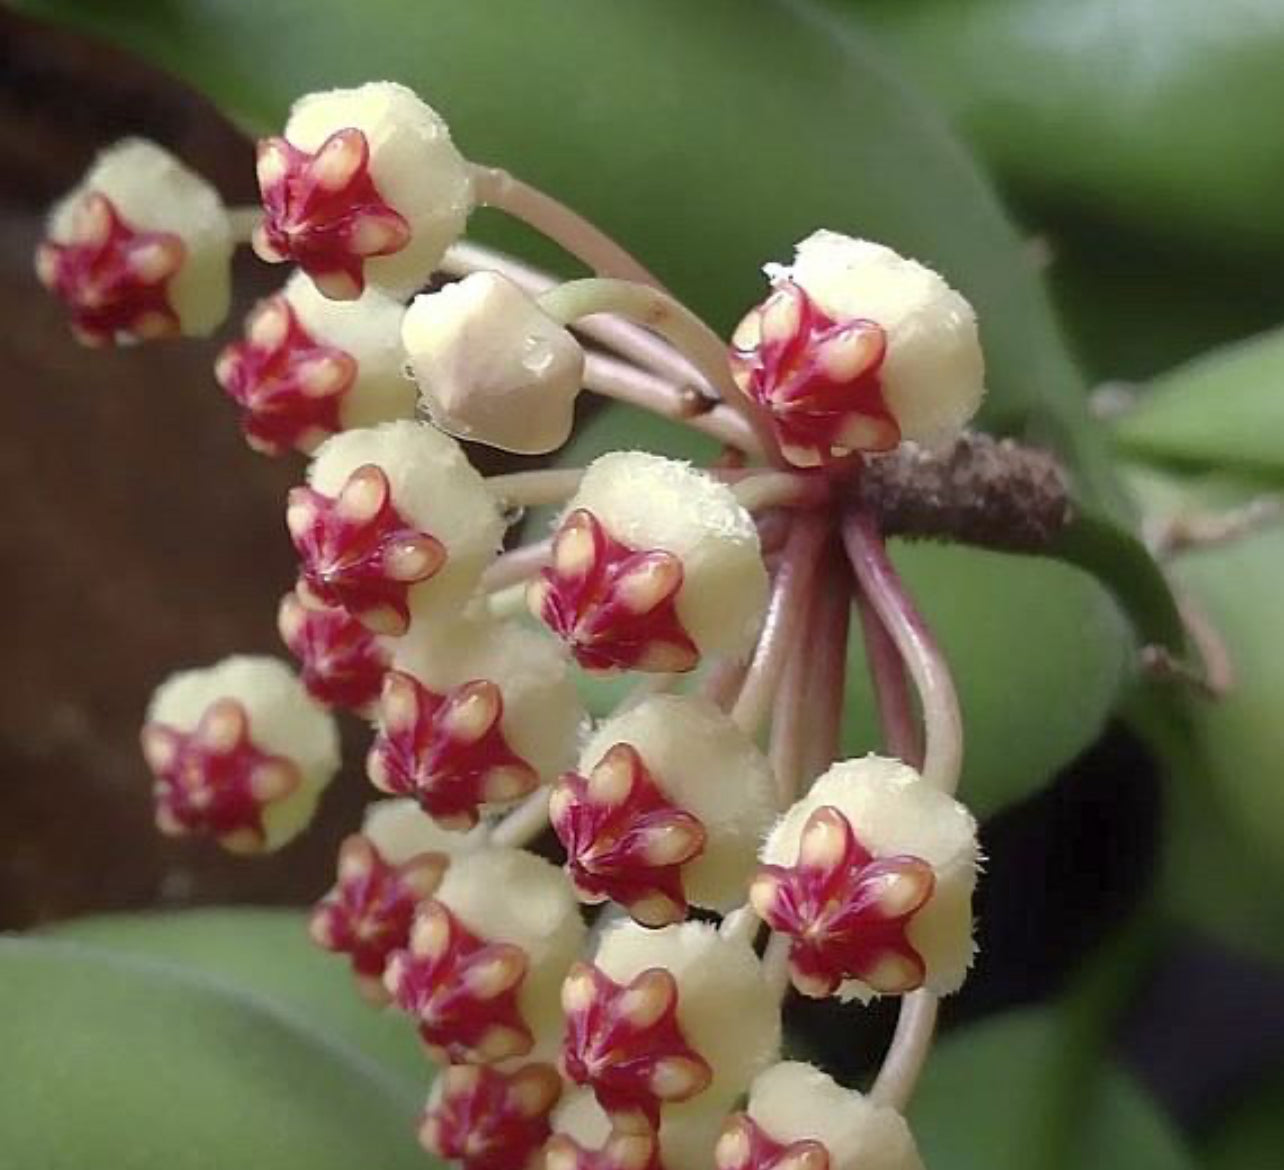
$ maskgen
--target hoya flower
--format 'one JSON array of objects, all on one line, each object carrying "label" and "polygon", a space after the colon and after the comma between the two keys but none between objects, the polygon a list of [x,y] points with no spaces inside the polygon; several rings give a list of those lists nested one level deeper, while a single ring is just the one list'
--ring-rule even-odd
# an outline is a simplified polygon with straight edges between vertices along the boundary
[{"label": "hoya flower", "polygon": [[403,343],[427,413],[440,428],[456,436],[520,454],[544,454],[560,448],[571,436],[574,402],[581,389],[585,358],[579,343],[563,325],[542,311],[537,303],[508,278],[493,272],[476,272],[431,294],[417,296],[406,312],[402,328]]},{"label": "hoya flower", "polygon": [[213,835],[224,847],[237,852],[258,852],[276,849],[298,834],[312,817],[319,795],[340,766],[338,736],[334,721],[283,663],[270,658],[235,656],[207,668],[184,671],[170,677],[153,694],[141,736],[143,754],[155,777],[156,821],[162,831],[171,835]]},{"label": "hoya flower", "polygon": [[913,768],[896,760],[869,756],[834,764],[779,821],[761,850],[764,866],[749,891],[754,910],[774,929],[792,936],[790,960],[793,983],[803,994],[820,997],[837,993],[844,999],[904,993],[924,986],[938,994],[949,994],[962,984],[974,952],[971,903],[979,857],[974,820],[964,806],[924,781]]},{"label": "hoya flower", "polygon": [[561,991],[567,1026],[562,1054],[563,1071],[571,1081],[591,1088],[604,1109],[617,1118],[645,1116],[655,1125],[662,1108],[698,1100],[701,1108],[726,1108],[773,1055],[779,1040],[778,1004],[763,978],[760,963],[748,943],[723,936],[712,925],[692,922],[652,930],[627,922],[607,929],[592,963],[577,963]]},{"label": "hoya flower", "polygon": [[295,103],[282,135],[259,142],[257,172],[266,216],[251,241],[259,257],[270,262],[291,260],[303,268],[326,296],[340,300],[358,297],[368,281],[396,295],[407,295],[425,283],[447,249],[462,233],[473,202],[471,175],[440,116],[406,87],[390,82],[372,82],[353,89],[339,89],[306,95]]},{"label": "hoya flower", "polygon": [[278,612],[278,630],[284,642],[300,664],[302,680],[312,696],[326,705],[361,712],[369,710],[378,699],[391,656],[385,644],[344,609],[306,601],[295,590],[283,596]]},{"label": "hoya flower", "polygon": [[464,1170],[521,1170],[543,1164],[537,1159],[550,1131],[549,1115],[562,1093],[562,1080],[553,1066],[535,1062],[508,1073],[487,1066],[457,1065],[445,1069],[436,1079],[419,1132],[420,1142],[430,1153],[458,1161]]},{"label": "hoya flower", "polygon": [[722,912],[740,903],[756,863],[758,847],[773,818],[773,776],[764,755],[717,705],[691,696],[654,696],[602,724],[583,751],[578,772],[564,776],[551,797],[551,820],[568,853],[567,868],[583,901],[616,900],[644,925],[657,926],[684,919],[688,903]]},{"label": "hoya flower", "polygon": [[418,1019],[421,1035],[435,1058],[453,1063],[492,1064],[551,1051],[560,1027],[559,986],[584,942],[585,929],[567,880],[558,868],[534,855],[514,849],[489,848],[455,854],[435,896],[419,908],[406,949],[392,954],[385,971],[385,984],[398,1006]]},{"label": "hoya flower", "polygon": [[319,294],[308,277],[297,273],[280,292],[260,303],[247,318],[244,338],[225,347],[214,366],[219,383],[242,411],[242,426],[250,446],[266,454],[277,455],[293,449],[309,452],[335,432],[413,416],[416,390],[404,373],[400,337],[402,304],[373,288],[354,301],[332,301]]},{"label": "hoya flower", "polygon": [[301,559],[301,585],[312,600],[342,607],[375,633],[400,636],[409,628],[412,614],[461,606],[499,546],[505,525],[495,500],[456,442],[430,426],[408,420],[336,434],[319,448],[309,468],[308,485],[291,491],[286,522]]},{"label": "hoya flower", "polygon": [[415,630],[397,643],[393,671],[386,677],[380,706],[379,731],[368,758],[369,778],[382,790],[413,797],[444,827],[470,827],[484,805],[505,804],[531,792],[543,778],[550,778],[571,764],[584,714],[564,656],[550,639],[514,623],[474,617]]},{"label": "hoya flower", "polygon": [[545,1148],[544,1170],[685,1170],[689,1167],[711,1167],[716,1142],[725,1118],[725,1109],[692,1104],[665,1108],[657,1131],[640,1119],[624,1118],[614,1121],[599,1105],[591,1092],[579,1091],[567,1095],[552,1116],[554,1135]]},{"label": "hoya flower", "polygon": [[746,1112],[730,1119],[716,1147],[715,1170],[925,1170],[905,1118],[892,1108],[876,1105],[858,1092],[843,1088],[821,1071],[807,1064],[788,1062],[773,1065],[754,1079]]},{"label": "hoya flower", "polygon": [[598,670],[617,668],[669,672],[691,670],[705,654],[741,655],[753,643],[765,610],[769,584],[755,524],[727,486],[684,463],[643,452],[615,452],[597,459],[587,470],[555,536],[552,563],[529,588],[530,608],[566,643],[581,666]]},{"label": "hoya flower", "polygon": [[184,334],[206,336],[226,317],[230,299],[230,266],[234,243],[229,217],[216,190],[162,147],[142,139],[127,139],[102,152],[77,188],[52,209],[45,239],[36,252],[36,271],[42,283],[66,302],[75,336],[85,344],[97,346]]},{"label": "hoya flower", "polygon": [[784,455],[794,465],[808,467],[844,460],[854,453],[887,451],[906,439],[935,444],[956,436],[976,411],[984,394],[984,366],[974,313],[968,302],[930,269],[881,245],[822,229],[798,244],[792,266],[767,265],[774,292],[740,322],[732,341],[733,372],[740,387],[769,413]]}]

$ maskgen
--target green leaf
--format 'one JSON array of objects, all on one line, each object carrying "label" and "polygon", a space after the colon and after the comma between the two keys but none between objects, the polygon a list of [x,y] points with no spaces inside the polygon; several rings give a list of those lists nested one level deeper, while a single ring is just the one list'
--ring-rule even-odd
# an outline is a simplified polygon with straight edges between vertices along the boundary
[{"label": "green leaf", "polygon": [[78,943],[46,940],[0,939],[0,1029],[8,1074],[0,1101],[5,1164],[43,1170],[82,1170],[90,1166],[126,1167],[130,1170],[226,1170],[230,1167],[264,1166],[277,1170],[350,1170],[357,1166],[415,1170],[432,1165],[414,1141],[415,1099],[357,1055],[302,1028],[267,1002],[168,966],[113,955]]},{"label": "green leaf", "polygon": [[1221,1122],[1201,1146],[1202,1165],[1207,1170],[1261,1170],[1278,1163],[1284,1142],[1284,1071],[1277,1070],[1268,1081],[1235,1104],[1229,1116]]},{"label": "green leaf", "polygon": [[1284,9],[1272,0],[1074,0],[972,0],[964,5],[946,0],[831,0],[839,7],[858,10],[888,37],[914,75],[950,109],[986,159],[1023,200],[1124,224],[1143,237],[1184,240],[1214,256],[1284,254],[1284,222],[1278,214],[1280,195],[1278,110],[1284,98],[1284,80],[1278,66],[1284,50]]},{"label": "green leaf", "polygon": [[1194,1164],[1166,1119],[1130,1077],[1109,1061],[1098,1062],[1072,1027],[1074,1017],[1062,1008],[1021,1009],[950,1033],[937,1045],[909,1114],[927,1165],[957,1170],[1086,1170],[1104,1166],[1126,1166],[1133,1170],[1193,1170]]},{"label": "green leaf", "polygon": [[1284,479],[1284,329],[1210,353],[1156,380],[1134,408],[1117,420],[1116,438],[1127,455],[1195,468],[1234,470]]},{"label": "green leaf", "polygon": [[1084,492],[1118,502],[1100,437],[1084,416],[1080,380],[1069,362],[1038,277],[984,179],[935,115],[897,80],[855,23],[811,0],[613,0],[493,0],[483,5],[441,0],[274,0],[170,0],[163,4],[120,4],[115,0],[23,0],[21,7],[90,30],[140,53],[190,81],[255,132],[279,126],[292,99],[310,90],[386,76],[412,84],[443,111],[468,156],[507,167],[563,197],[634,248],[681,296],[725,330],[762,294],[761,262],[787,256],[793,243],[820,225],[880,239],[939,268],[975,302],[982,324],[992,386],[984,421],[998,430],[1036,434],[1068,455]]},{"label": "green leaf", "polygon": [[[983,817],[1035,791],[1099,736],[1127,670],[1131,642],[1118,610],[1104,590],[1085,573],[1053,561],[988,552],[956,546],[895,543],[892,555],[950,662],[960,694],[966,732],[966,752],[961,797]],[[851,754],[874,750],[879,742],[874,703],[858,636],[851,645],[844,751]]]},{"label": "green leaf", "polygon": [[124,955],[164,962],[193,973],[211,977],[263,999],[304,1026],[362,1053],[405,1083],[408,1093],[425,1095],[434,1072],[409,1021],[401,1013],[379,1011],[359,999],[346,962],[320,950],[309,940],[305,916],[294,910],[267,908],[213,908],[177,911],[106,915],[61,923],[44,932],[50,936],[78,941]]}]

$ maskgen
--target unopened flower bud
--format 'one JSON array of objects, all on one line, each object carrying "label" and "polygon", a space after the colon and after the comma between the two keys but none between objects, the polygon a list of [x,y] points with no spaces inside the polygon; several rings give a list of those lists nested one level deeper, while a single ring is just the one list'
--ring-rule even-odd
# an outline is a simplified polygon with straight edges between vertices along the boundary
[{"label": "unopened flower bud", "polygon": [[460,438],[523,454],[545,454],[560,448],[571,436],[574,402],[582,386],[585,356],[577,340],[510,279],[493,272],[477,272],[432,294],[417,296],[405,314],[401,333],[424,407],[436,426]]},{"label": "unopened flower bud", "polygon": [[698,1098],[690,1103],[664,1107],[657,1132],[643,1117],[617,1116],[614,1120],[600,1107],[591,1091],[570,1092],[554,1112],[552,1122],[555,1133],[546,1148],[544,1170],[686,1170],[690,1167],[704,1168],[711,1165],[716,1141],[725,1119],[725,1107],[705,1106]]},{"label": "unopened flower bud", "polygon": [[38,278],[67,304],[76,338],[91,346],[185,334],[202,336],[211,333],[227,315],[230,298],[230,265],[234,244],[228,215],[216,190],[162,147],[143,139],[127,139],[102,152],[79,187],[52,209],[45,239],[36,252]]},{"label": "unopened flower bud", "polygon": [[242,410],[242,426],[250,446],[272,456],[293,449],[309,452],[335,432],[414,416],[416,389],[404,373],[400,337],[402,304],[378,290],[370,288],[356,301],[332,301],[319,294],[308,277],[297,273],[281,292],[260,303],[247,318],[244,339],[226,346],[214,367],[219,383]]},{"label": "unopened flower bud", "polygon": [[759,961],[748,944],[722,935],[713,926],[691,922],[652,930],[627,922],[606,930],[593,963],[576,963],[561,991],[567,1031],[562,1054],[563,1071],[574,1082],[591,1088],[604,1109],[618,1119],[643,1114],[655,1125],[662,1106],[699,1100],[702,1107],[727,1107],[775,1052],[779,1037],[778,1005],[763,978]]},{"label": "unopened flower bud", "polygon": [[436,1079],[418,1135],[425,1150],[442,1158],[457,1160],[463,1170],[523,1170],[540,1164],[539,1153],[550,1133],[549,1114],[561,1095],[562,1081],[552,1065],[535,1063],[508,1073],[487,1066],[455,1065],[444,1070]]},{"label": "unopened flower bud", "polygon": [[819,230],[797,246],[793,266],[767,265],[774,292],[743,319],[732,340],[732,368],[740,388],[769,412],[785,457],[797,466],[815,466],[845,459],[854,453],[888,451],[904,439],[934,444],[955,437],[975,413],[984,394],[984,366],[974,313],[968,302],[932,270],[881,245]]},{"label": "unopened flower bud", "polygon": [[312,696],[326,705],[362,712],[371,709],[378,698],[390,659],[389,651],[374,634],[342,608],[306,602],[293,590],[283,598],[278,611],[278,629],[283,641],[300,663],[302,680]]},{"label": "unopened flower bud", "polygon": [[552,563],[529,588],[530,607],[565,641],[580,664],[591,669],[621,668],[665,672],[688,671],[706,654],[741,655],[754,641],[765,610],[769,584],[754,521],[727,486],[687,464],[642,452],[616,452],[601,457],[589,467],[555,537]]},{"label": "unopened flower bud", "polygon": [[404,635],[413,615],[447,612],[462,605],[499,547],[505,525],[496,502],[456,442],[430,426],[409,420],[336,434],[319,448],[308,471],[309,486],[291,491],[286,518],[292,540],[301,557],[301,587],[318,603],[341,606],[375,633]]},{"label": "unopened flower bud", "polygon": [[454,1063],[494,1064],[520,1058],[542,1059],[540,1052],[551,1054],[560,1028],[559,986],[584,941],[585,929],[567,880],[558,868],[530,853],[514,849],[481,849],[455,855],[434,898],[419,909],[406,950],[393,953],[384,980],[397,1005],[418,1019],[421,1035],[435,1056]]},{"label": "unopened flower bud", "polygon": [[756,864],[759,844],[773,817],[773,781],[767,760],[742,730],[716,705],[693,696],[655,696],[604,723],[585,747],[578,772],[563,777],[551,798],[551,821],[568,852],[567,868],[583,901],[616,900],[644,925],[663,925],[685,919],[688,904],[724,911],[739,903]]},{"label": "unopened flower bud", "polygon": [[390,82],[372,82],[359,87],[312,93],[295,102],[282,137],[264,139],[259,145],[257,171],[266,215],[252,242],[258,255],[269,262],[293,260],[311,277],[326,297],[353,300],[369,282],[404,297],[425,283],[447,249],[462,234],[473,200],[470,174],[441,117],[406,87]]},{"label": "unopened flower bud", "polygon": [[901,994],[924,986],[937,994],[948,994],[961,986],[974,952],[971,903],[979,858],[975,822],[965,807],[921,778],[914,769],[894,759],[871,756],[837,763],[776,824],[762,850],[763,865],[749,892],[754,909],[774,929],[793,936],[790,959],[793,984],[805,995],[868,999],[873,994]]},{"label": "unopened flower bud", "polygon": [[387,677],[380,706],[379,733],[367,759],[370,779],[383,790],[414,797],[441,825],[459,828],[474,825],[483,806],[508,804],[532,791],[543,778],[551,778],[571,763],[584,714],[564,657],[550,640],[520,625],[482,618],[460,619],[452,623],[418,628],[397,643],[393,670]]},{"label": "unopened flower bud", "polygon": [[444,853],[424,852],[398,863],[384,856],[371,838],[359,833],[346,838],[339,851],[336,885],[317,904],[310,920],[310,933],[315,943],[328,950],[349,955],[359,989],[373,1004],[385,1003],[388,995],[381,980],[390,954],[407,946],[412,923],[419,905],[437,890],[448,861]]},{"label": "unopened flower bud", "polygon": [[169,835],[205,834],[215,837],[223,846],[237,852],[259,852],[278,848],[301,831],[313,814],[321,790],[329,783],[340,765],[337,731],[333,720],[282,662],[269,658],[235,656],[212,667],[181,672],[168,679],[153,694],[141,738],[143,754],[155,777],[156,817],[159,828]]},{"label": "unopened flower bud", "polygon": [[746,1112],[730,1119],[716,1147],[715,1170],[925,1170],[905,1118],[890,1107],[876,1105],[858,1092],[843,1088],[821,1071],[807,1064],[787,1062],[772,1066],[754,1079]]}]

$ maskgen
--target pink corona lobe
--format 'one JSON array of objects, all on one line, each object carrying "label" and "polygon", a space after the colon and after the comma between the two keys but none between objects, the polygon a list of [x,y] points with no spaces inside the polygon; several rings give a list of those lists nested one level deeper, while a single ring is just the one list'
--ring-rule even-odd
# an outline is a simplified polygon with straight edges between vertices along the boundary
[{"label": "pink corona lobe", "polygon": [[889,450],[900,442],[900,430],[884,399],[880,375],[886,352],[886,334],[876,322],[861,319],[836,321],[824,314],[798,285],[782,279],[769,299],[751,313],[738,331],[745,345],[732,344],[732,370],[741,389],[769,413],[778,440],[788,461],[800,466],[816,466],[842,461],[857,453]]},{"label": "pink corona lobe", "polygon": [[635,1117],[641,1112],[656,1126],[662,1104],[688,1100],[704,1090],[712,1077],[708,1063],[686,1042],[677,1019],[678,987],[671,973],[661,968],[647,969],[625,985],[617,984],[592,964],[576,963],[562,987],[566,1026],[561,1063],[568,1080],[592,1088],[602,1108],[616,1117]]},{"label": "pink corona lobe", "polygon": [[905,932],[914,914],[929,900],[935,884],[933,869],[925,861],[908,855],[875,859],[858,841],[849,822],[837,809],[827,805],[815,811],[804,826],[798,862],[790,867],[763,865],[751,888],[749,897],[756,911],[772,929],[792,936],[790,963],[794,985],[804,994],[817,997],[832,994],[845,979],[858,979],[880,993],[899,994],[921,987],[926,973],[924,961],[908,940]]},{"label": "pink corona lobe", "polygon": [[313,939],[326,950],[349,955],[354,972],[372,982],[382,977],[390,953],[406,948],[417,907],[436,890],[448,860],[442,855],[425,853],[398,866],[388,863],[369,839],[357,834],[345,840],[340,851],[336,885],[314,908],[310,929]]},{"label": "pink corona lobe", "polygon": [[364,288],[364,264],[368,258],[393,254],[407,245],[411,234],[407,221],[383,199],[371,176],[369,144],[361,131],[350,128],[336,131],[313,154],[299,149],[283,138],[269,138],[259,142],[257,171],[265,215],[252,240],[255,251],[268,262],[291,260],[300,266],[325,294],[336,299],[355,299]]},{"label": "pink corona lobe", "polygon": [[552,563],[530,587],[530,608],[566,643],[580,665],[592,670],[630,669],[681,673],[695,668],[700,654],[679,620],[674,601],[683,581],[682,561],[664,550],[637,550],[612,538],[593,514],[580,508],[568,515],[554,541]]},{"label": "pink corona lobe", "polygon": [[603,1147],[597,1150],[587,1149],[565,1134],[555,1134],[546,1147],[543,1170],[669,1170],[661,1160],[658,1139],[650,1129],[643,1131],[613,1131]]},{"label": "pink corona lobe", "polygon": [[550,1134],[549,1114],[561,1094],[562,1082],[554,1067],[535,1063],[509,1075],[488,1067],[455,1065],[441,1073],[439,1098],[425,1113],[420,1129],[421,1142],[429,1152],[446,1159],[457,1159],[465,1170],[522,1170],[531,1164]]},{"label": "pink corona lobe", "polygon": [[502,730],[503,700],[499,686],[487,680],[471,680],[442,694],[429,690],[408,674],[391,670],[385,678],[381,710],[381,729],[369,753],[368,769],[371,780],[385,792],[414,797],[425,811],[446,827],[468,828],[477,822],[479,808],[483,803],[508,802],[530,793],[538,784],[538,774],[509,747]]},{"label": "pink corona lobe", "polygon": [[715,1170],[830,1170],[829,1154],[821,1143],[811,1140],[781,1143],[773,1139],[745,1114],[739,1114],[730,1119],[721,1136],[715,1150]]},{"label": "pink corona lobe", "polygon": [[264,844],[263,807],[288,795],[302,782],[298,767],[289,759],[264,752],[250,739],[248,714],[238,701],[226,697],[210,705],[193,731],[185,733],[162,723],[149,723],[142,729],[142,750],[155,779],[156,820],[162,831],[174,835],[201,834],[214,836],[230,847],[252,850]]},{"label": "pink corona lobe", "polygon": [[534,1039],[519,1009],[518,994],[529,964],[525,952],[516,945],[484,942],[465,928],[442,902],[430,900],[421,907],[412,928],[408,948],[392,953],[385,971],[385,985],[398,1006],[418,1019],[421,1037],[440,1058],[453,1063],[489,1064],[528,1054]]},{"label": "pink corona lobe", "polygon": [[636,750],[623,742],[607,752],[588,778],[573,773],[563,776],[550,802],[552,824],[567,851],[566,867],[583,900],[593,902],[610,898],[626,908],[642,925],[659,926],[685,919],[687,908],[681,869],[702,852],[706,841],[706,830],[697,818],[673,805],[653,780]]},{"label": "pink corona lobe", "polygon": [[107,196],[92,191],[83,197],[72,215],[70,239],[64,242],[44,241],[36,251],[36,271],[43,284],[62,299],[70,311],[73,332],[85,345],[110,345],[122,338],[144,340],[176,335],[181,325],[170,299],[168,284],[186,259],[186,248],[180,236],[165,232],[138,230],[127,224]]},{"label": "pink corona lobe", "polygon": [[308,448],[340,429],[340,403],[356,378],[357,364],[347,352],[317,342],[302,326],[287,298],[278,294],[261,305],[247,322],[246,337],[225,347],[214,366],[219,384],[242,410],[242,428],[250,444],[264,453],[276,455],[297,447]]},{"label": "pink corona lobe", "polygon": [[286,519],[292,540],[301,558],[301,587],[321,604],[341,607],[375,633],[398,636],[408,628],[410,616],[408,597],[410,587],[432,578],[446,561],[446,550],[434,537],[419,530],[405,520],[393,502],[387,475],[376,465],[364,465],[353,472],[334,499],[305,486],[291,490]]},{"label": "pink corona lobe", "polygon": [[278,617],[278,626],[282,639],[300,664],[302,679],[310,694],[326,705],[358,711],[368,710],[378,699],[389,661],[388,653],[366,627],[340,608],[305,604],[294,592],[283,598]]}]

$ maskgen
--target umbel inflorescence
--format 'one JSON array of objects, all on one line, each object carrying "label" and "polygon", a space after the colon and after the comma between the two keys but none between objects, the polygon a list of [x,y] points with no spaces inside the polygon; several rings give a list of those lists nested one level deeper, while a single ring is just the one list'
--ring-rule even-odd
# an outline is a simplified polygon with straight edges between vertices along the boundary
[{"label": "umbel inflorescence", "polygon": [[[256,451],[311,460],[284,511],[300,574],[279,608],[279,630],[300,671],[272,658],[240,657],[172,676],[155,691],[141,736],[163,833],[208,835],[238,853],[278,849],[303,829],[340,765],[334,709],[346,709],[374,726],[365,769],[380,798],[339,852],[337,880],[310,920],[316,943],[346,957],[367,1000],[408,1014],[439,1066],[419,1132],[425,1148],[472,1170],[906,1170],[922,1165],[902,1115],[929,1043],[937,998],[960,987],[973,957],[971,900],[979,863],[974,820],[953,795],[963,758],[959,711],[946,666],[886,555],[879,518],[859,489],[887,460],[953,443],[983,397],[983,365],[972,308],[934,272],[877,244],[818,229],[787,263],[767,265],[768,292],[725,343],[609,237],[543,193],[461,157],[439,115],[400,85],[378,83],[301,98],[280,135],[258,144],[262,209],[229,211],[208,184],[155,144],[133,140],[108,149],[52,215],[36,260],[39,277],[67,303],[77,337],[93,346],[215,330],[228,312],[231,256],[238,242],[294,270],[219,356],[215,371]],[[642,451],[615,451],[586,466],[481,477],[459,440],[542,456],[566,443],[583,388],[684,421],[723,444],[724,455],[706,469]],[[840,1086],[816,1067],[781,1061],[780,1004],[791,991],[810,997],[904,996],[900,1026],[868,1095]],[[596,272],[564,284],[460,240],[472,208],[486,203],[528,220]],[[882,754],[837,759],[851,612],[857,613],[883,728]],[[590,720],[576,681],[606,671],[637,679],[617,709]],[[550,532],[512,519],[534,505],[557,509]],[[525,848],[552,835],[559,864]]]}]

